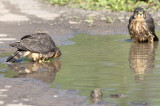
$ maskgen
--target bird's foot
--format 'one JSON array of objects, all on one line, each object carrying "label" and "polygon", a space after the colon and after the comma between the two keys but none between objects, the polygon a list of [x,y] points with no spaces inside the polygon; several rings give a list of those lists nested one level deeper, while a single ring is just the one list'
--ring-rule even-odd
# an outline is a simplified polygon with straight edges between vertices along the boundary
[{"label": "bird's foot", "polygon": [[44,60],[44,62],[50,62],[50,60]]},{"label": "bird's foot", "polygon": [[42,60],[37,61],[40,63],[41,63],[44,61]]},{"label": "bird's foot", "polygon": [[137,38],[133,37],[131,38],[132,40],[132,42],[137,43],[138,42]]},{"label": "bird's foot", "polygon": [[150,42],[148,43],[153,43],[154,42],[153,39],[155,37],[150,36],[152,37],[149,37],[148,41]]},{"label": "bird's foot", "polygon": [[50,60],[39,60],[39,63],[48,62],[50,62]]}]

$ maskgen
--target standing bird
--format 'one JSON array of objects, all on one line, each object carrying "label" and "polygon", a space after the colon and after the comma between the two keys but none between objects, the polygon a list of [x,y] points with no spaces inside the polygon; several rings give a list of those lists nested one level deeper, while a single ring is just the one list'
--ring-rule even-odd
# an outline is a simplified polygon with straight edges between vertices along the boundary
[{"label": "standing bird", "polygon": [[51,37],[46,33],[36,33],[29,35],[25,35],[25,36],[21,38],[20,42],[16,42],[9,45],[9,46],[17,48],[17,51],[11,55],[11,56],[7,58],[6,62],[16,62],[19,58],[23,57],[27,57],[33,61],[45,61],[50,58],[56,58],[60,56],[61,54],[61,52],[59,48],[57,48]]},{"label": "standing bird", "polygon": [[148,42],[153,43],[155,41],[159,41],[159,40],[155,33],[155,28],[154,21],[150,14],[145,12],[143,8],[139,7],[137,8],[135,8],[133,14],[130,18],[129,20],[129,24],[128,27],[131,38],[134,42]]}]

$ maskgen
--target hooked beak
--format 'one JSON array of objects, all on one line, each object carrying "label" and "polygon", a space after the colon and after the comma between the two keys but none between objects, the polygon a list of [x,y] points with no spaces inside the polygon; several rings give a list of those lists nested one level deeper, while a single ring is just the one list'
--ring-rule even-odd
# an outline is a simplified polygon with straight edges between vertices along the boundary
[{"label": "hooked beak", "polygon": [[138,16],[143,16],[143,12],[138,12]]}]

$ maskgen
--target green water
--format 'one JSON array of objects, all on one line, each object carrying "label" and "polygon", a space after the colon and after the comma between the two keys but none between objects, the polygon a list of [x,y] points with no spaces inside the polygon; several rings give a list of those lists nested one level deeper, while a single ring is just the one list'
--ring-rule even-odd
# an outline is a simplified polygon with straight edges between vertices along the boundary
[{"label": "green water", "polygon": [[[88,97],[90,103],[90,94],[93,89],[98,88],[102,89],[103,95],[103,101],[116,104],[122,106],[130,106],[140,104],[146,104],[152,106],[156,106],[160,105],[160,71],[159,73],[160,65],[160,58],[159,43],[149,44],[145,43],[141,44],[137,44],[131,43],[128,39],[130,35],[115,35],[99,36],[95,36],[84,34],[79,34],[74,37],[75,38],[69,39],[77,43],[73,45],[61,46],[60,48],[62,52],[62,56],[61,56],[60,60],[55,60],[53,65],[46,65],[46,62],[43,66],[46,70],[50,70],[47,74],[46,76],[50,74],[54,74],[54,78],[49,81],[43,81],[47,83],[52,87],[63,89],[72,89],[81,91],[79,95],[83,95]],[[0,64],[0,69],[7,69],[2,72],[5,76],[16,76],[16,72],[10,71],[15,68],[11,68],[9,69],[7,65],[2,65],[3,63]],[[111,98],[110,95],[115,94],[124,95],[124,97],[118,98]],[[29,67],[40,67],[43,68],[41,64],[32,63],[33,66],[30,63]],[[24,63],[20,63],[22,64],[15,66],[17,67],[21,65],[24,67]],[[28,75],[27,77],[35,78],[32,75],[32,77]],[[52,73],[51,70],[57,70]],[[43,73],[39,75],[42,76],[45,74]],[[46,68],[47,67],[53,67],[51,68]]]}]

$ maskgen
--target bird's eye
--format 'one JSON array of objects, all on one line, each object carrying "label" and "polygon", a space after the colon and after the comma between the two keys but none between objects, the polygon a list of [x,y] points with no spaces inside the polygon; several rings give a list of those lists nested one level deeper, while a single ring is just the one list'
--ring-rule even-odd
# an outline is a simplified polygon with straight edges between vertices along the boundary
[{"label": "bird's eye", "polygon": [[134,12],[138,12],[136,9]]}]

